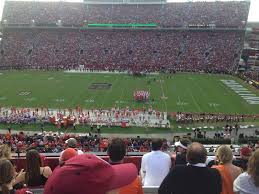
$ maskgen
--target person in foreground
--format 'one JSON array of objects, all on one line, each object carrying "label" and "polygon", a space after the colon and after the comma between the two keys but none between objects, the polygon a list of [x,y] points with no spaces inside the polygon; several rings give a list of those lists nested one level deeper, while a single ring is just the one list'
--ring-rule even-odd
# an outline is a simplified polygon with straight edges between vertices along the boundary
[{"label": "person in foreground", "polygon": [[41,167],[42,165],[42,163],[40,155],[37,150],[33,149],[30,150],[26,152],[26,172],[22,172],[20,176],[16,178],[16,183],[24,182],[28,187],[34,187],[41,186],[45,184],[48,178],[52,173],[52,171],[50,167],[49,166]]},{"label": "person in foreground", "polygon": [[[78,154],[78,155],[83,154],[83,151],[78,149],[77,148],[77,140],[74,138],[69,138],[69,139],[65,141],[67,148],[72,148],[76,150]],[[63,150],[60,154],[59,162],[60,161],[62,161],[62,156],[65,150]]]},{"label": "person in foreground", "polygon": [[[119,138],[114,138],[109,144],[108,148],[107,153],[109,156],[109,162],[111,165],[115,165],[122,164],[126,153],[126,146],[123,140]],[[119,194],[144,194],[143,191],[141,181],[139,177],[137,175],[137,178],[130,184],[119,189]]]},{"label": "person in foreground", "polygon": [[185,165],[187,164],[186,157],[186,153],[188,145],[191,143],[188,139],[184,138],[182,139],[181,139],[177,142],[175,142],[175,145],[177,149],[177,152],[175,161],[175,165]]},{"label": "person in foreground", "polygon": [[167,154],[162,152],[161,149],[163,143],[162,139],[157,138],[153,138],[155,139],[152,139],[152,151],[149,153],[144,154],[142,158],[141,164],[140,175],[141,173],[142,182],[144,186],[160,186],[161,183],[170,170],[172,164],[171,163],[171,157]]},{"label": "person in foreground", "polygon": [[158,191],[159,194],[220,194],[222,189],[221,177],[218,171],[215,169],[208,168],[205,163],[207,156],[207,152],[203,145],[199,143],[195,142],[188,146],[187,152],[186,156],[188,164],[186,165],[178,165],[173,168],[168,174],[163,181]]},{"label": "person in foreground", "polygon": [[222,145],[218,147],[216,153],[216,160],[218,164],[211,167],[217,169],[220,173],[222,180],[222,193],[220,194],[234,194],[233,189],[233,183],[234,181],[242,172],[241,168],[238,167],[232,164],[233,156],[232,151],[229,146],[225,145]]},{"label": "person in foreground", "polygon": [[66,148],[68,149],[65,149],[60,159],[59,164],[62,165],[66,162],[64,161],[66,161],[75,156],[79,154],[78,153],[75,149],[71,148]]},{"label": "person in foreground", "polygon": [[252,154],[252,150],[248,147],[244,147],[240,149],[240,158],[235,158],[237,159],[233,161],[233,164],[243,169],[243,171],[247,171],[247,166],[249,158]]},{"label": "person in foreground", "polygon": [[233,189],[236,194],[258,194],[259,192],[259,149],[257,149],[249,159],[248,163],[248,167],[247,172],[245,172],[239,175],[234,182],[234,184]]},{"label": "person in foreground", "polygon": [[91,154],[81,154],[83,155],[78,155],[66,161],[62,166],[58,166],[49,178],[44,188],[44,194],[118,194],[118,189],[133,182],[137,176],[137,169],[135,165],[130,163],[124,164],[111,165],[107,162],[96,156]]},{"label": "person in foreground", "polygon": [[6,159],[10,160],[11,158],[11,147],[6,144],[2,144],[4,145],[0,145],[0,159]]},{"label": "person in foreground", "polygon": [[15,172],[15,170],[12,164],[9,160],[5,159],[0,159],[0,194],[14,194],[15,192],[15,190],[13,188]]}]

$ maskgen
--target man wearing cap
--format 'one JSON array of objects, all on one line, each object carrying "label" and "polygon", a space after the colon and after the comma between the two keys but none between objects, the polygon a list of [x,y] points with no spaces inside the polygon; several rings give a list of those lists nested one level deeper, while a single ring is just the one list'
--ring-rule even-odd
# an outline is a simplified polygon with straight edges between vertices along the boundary
[{"label": "man wearing cap", "polygon": [[152,151],[149,153],[144,154],[142,158],[141,167],[140,173],[142,178],[142,182],[144,186],[160,186],[161,183],[170,170],[171,166],[171,157],[167,154],[162,152],[161,149],[163,143],[161,139],[155,138],[157,139],[152,139]]},{"label": "man wearing cap", "polygon": [[175,142],[175,144],[177,151],[178,152],[176,156],[175,165],[186,165],[187,163],[186,158],[186,154],[187,148],[190,143],[191,142],[187,139],[181,139],[177,142]]},{"label": "man wearing cap", "polygon": [[[75,138],[70,138],[64,142],[66,143],[68,148],[72,148],[76,150],[78,154],[78,155],[83,154],[83,151],[80,150],[76,148],[77,146],[77,142]],[[64,151],[63,150],[60,154],[59,162],[60,161],[62,161],[62,156]]]},{"label": "man wearing cap", "polygon": [[248,147],[244,147],[240,149],[240,158],[235,158],[237,159],[233,160],[233,164],[241,168],[242,168],[243,171],[247,171],[247,167],[248,161],[250,157],[252,154],[252,150]]},{"label": "man wearing cap", "polygon": [[158,194],[216,194],[220,194],[222,189],[221,177],[219,173],[216,169],[208,168],[205,163],[207,156],[207,152],[204,146],[199,143],[195,142],[188,146],[187,153],[187,157],[188,165],[180,165],[176,166],[171,170],[163,181],[158,191]]},{"label": "man wearing cap", "polygon": [[79,154],[78,153],[75,149],[71,148],[66,148],[68,149],[65,149],[61,156],[60,161],[59,160],[60,165],[63,165],[65,161],[66,161],[75,156]]},{"label": "man wearing cap", "polygon": [[119,193],[116,190],[122,187],[131,183],[136,179],[137,175],[137,170],[135,165],[130,163],[125,164],[111,165],[97,156],[90,154],[81,154],[83,155],[78,155],[65,162],[62,166],[58,166],[49,178],[44,188],[44,194],[107,194],[113,191],[112,193]]}]

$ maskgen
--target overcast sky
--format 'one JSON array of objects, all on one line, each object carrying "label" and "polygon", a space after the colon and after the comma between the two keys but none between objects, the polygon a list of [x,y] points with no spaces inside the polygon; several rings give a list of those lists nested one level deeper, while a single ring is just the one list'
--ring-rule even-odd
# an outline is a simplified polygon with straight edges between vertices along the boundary
[{"label": "overcast sky", "polygon": [[[248,21],[255,21],[259,22],[259,0],[251,0],[251,5],[249,14]],[[1,19],[3,7],[4,5],[4,0],[0,0],[0,19]],[[76,2],[81,1],[83,0],[61,0],[64,1],[71,1]],[[168,0],[171,1],[175,1],[173,2],[179,1],[177,2],[185,1],[187,0]],[[42,1],[62,1],[60,0],[39,0]],[[195,1],[202,1],[200,0],[192,0]],[[209,1],[215,1],[213,0],[206,0]],[[27,1],[29,0],[25,0]],[[201,0],[203,1],[205,0]]]}]

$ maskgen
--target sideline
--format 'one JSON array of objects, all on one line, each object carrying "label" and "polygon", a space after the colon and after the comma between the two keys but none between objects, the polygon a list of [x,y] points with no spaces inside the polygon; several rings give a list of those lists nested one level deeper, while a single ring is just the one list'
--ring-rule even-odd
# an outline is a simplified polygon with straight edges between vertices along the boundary
[{"label": "sideline", "polygon": [[[132,75],[129,72],[125,71],[111,71],[113,72],[109,71],[98,71],[82,70],[66,70],[68,71],[64,71],[64,73],[77,73],[92,74],[123,74]],[[151,73],[145,73],[145,75],[159,75],[159,73],[158,72],[155,72]]]}]

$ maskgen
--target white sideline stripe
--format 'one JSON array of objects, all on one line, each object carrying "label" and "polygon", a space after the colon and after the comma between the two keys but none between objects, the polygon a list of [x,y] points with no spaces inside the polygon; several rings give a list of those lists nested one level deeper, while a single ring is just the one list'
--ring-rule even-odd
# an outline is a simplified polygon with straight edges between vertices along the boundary
[{"label": "white sideline stripe", "polygon": [[219,80],[222,82],[236,93],[249,104],[254,105],[259,105],[259,97],[255,94],[250,91],[246,88],[238,83],[234,80],[226,80],[222,79],[224,80]]},{"label": "white sideline stripe", "polygon": [[[126,71],[119,71],[121,72],[117,71],[112,72],[108,71],[88,71],[72,70],[67,70],[69,71],[64,71],[64,73],[75,73],[90,74],[125,74],[129,75],[130,74]],[[158,72],[155,72],[151,73],[146,74],[148,75],[159,75],[159,73]]]}]

